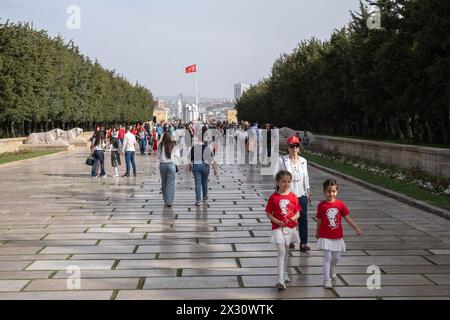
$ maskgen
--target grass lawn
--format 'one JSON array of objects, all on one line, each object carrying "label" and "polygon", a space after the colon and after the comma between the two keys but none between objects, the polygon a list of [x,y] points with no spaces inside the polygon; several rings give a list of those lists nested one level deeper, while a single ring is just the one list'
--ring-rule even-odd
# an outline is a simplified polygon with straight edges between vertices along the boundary
[{"label": "grass lawn", "polygon": [[42,156],[52,154],[58,152],[58,151],[47,150],[45,151],[25,152],[6,153],[0,154],[0,164],[10,163],[11,162],[28,159]]},{"label": "grass lawn", "polygon": [[432,194],[423,189],[422,189],[415,185],[405,183],[402,181],[392,179],[388,177],[380,176],[364,170],[342,163],[326,159],[303,151],[300,155],[309,161],[340,172],[378,186],[403,194],[415,199],[423,201],[430,204],[450,211],[450,197],[448,196],[436,194]]}]

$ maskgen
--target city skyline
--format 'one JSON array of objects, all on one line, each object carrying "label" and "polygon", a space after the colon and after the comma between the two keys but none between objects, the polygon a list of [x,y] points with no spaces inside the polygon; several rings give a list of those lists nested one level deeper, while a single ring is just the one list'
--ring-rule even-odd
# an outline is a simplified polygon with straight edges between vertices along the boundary
[{"label": "city skyline", "polygon": [[[0,22],[31,22],[36,29],[48,30],[49,35],[53,37],[59,34],[67,41],[73,40],[83,54],[99,61],[106,68],[117,71],[133,83],[138,82],[149,88],[155,97],[172,96],[182,91],[185,96],[195,96],[195,77],[191,74],[185,74],[185,67],[196,63],[198,67],[199,95],[204,97],[233,99],[233,86],[237,83],[255,84],[269,75],[274,61],[283,53],[290,53],[300,41],[311,38],[328,39],[334,29],[343,27],[350,19],[350,10],[357,10],[359,0],[343,0],[338,2],[330,0],[311,1],[286,0],[261,4],[256,0],[247,0],[236,6],[226,0],[208,1],[150,1],[134,0],[132,4],[116,1],[57,1],[4,0],[0,4]],[[79,29],[70,29],[67,22],[74,14],[69,9],[74,4],[80,13]]]}]

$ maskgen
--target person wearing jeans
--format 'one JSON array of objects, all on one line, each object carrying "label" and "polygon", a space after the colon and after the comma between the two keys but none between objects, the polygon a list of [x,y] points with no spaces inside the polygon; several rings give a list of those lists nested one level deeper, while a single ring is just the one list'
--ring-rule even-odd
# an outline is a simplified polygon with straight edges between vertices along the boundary
[{"label": "person wearing jeans", "polygon": [[[311,249],[308,245],[308,223],[307,214],[308,204],[311,205],[312,201],[311,199],[309,178],[306,159],[299,156],[300,148],[301,144],[298,136],[290,136],[287,141],[289,154],[279,157],[279,161],[276,170],[275,174],[280,170],[288,170],[292,175],[291,191],[298,197],[301,208],[300,217],[298,221],[299,226],[300,244],[300,251],[305,252],[309,251]],[[292,244],[290,248],[294,248]]]},{"label": "person wearing jeans", "polygon": [[140,149],[140,153],[141,155],[145,155],[145,152],[147,144],[147,134],[145,130],[144,131],[144,127],[140,127],[138,134],[139,140]]},{"label": "person wearing jeans", "polygon": [[161,177],[162,189],[162,193],[165,205],[169,208],[173,206],[172,205],[174,200],[175,193],[176,171],[176,166],[175,162],[178,157],[178,148],[176,147],[170,132],[165,132],[158,148],[158,158],[160,162],[159,168]]},{"label": "person wearing jeans", "polygon": [[133,173],[135,177],[136,175],[135,150],[136,139],[134,134],[131,133],[131,127],[127,127],[127,132],[124,137],[123,144],[123,150],[125,154],[126,168],[126,172],[123,177],[129,177],[130,175],[130,166],[132,165],[133,169]]},{"label": "person wearing jeans", "polygon": [[96,131],[96,132],[92,138],[92,142],[91,149],[93,154],[94,164],[92,168],[91,174],[92,178],[96,178],[97,176],[98,163],[100,162],[100,171],[101,169],[100,177],[104,177],[106,176],[104,168],[104,156],[105,142],[103,134],[101,131]]},{"label": "person wearing jeans", "polygon": [[202,195],[203,197],[203,201],[206,201],[208,198],[208,180],[210,172],[210,164],[203,163],[201,164],[195,164],[194,162],[192,169],[193,174],[195,183],[196,205],[200,204],[202,200]]},{"label": "person wearing jeans", "polygon": [[196,145],[192,147],[190,153],[191,163],[189,166],[189,170],[193,172],[194,179],[195,183],[195,187],[196,201],[195,205],[199,206],[202,199],[205,203],[208,199],[208,179],[210,172],[210,166],[213,166],[214,175],[217,175],[217,170],[215,161],[213,159],[213,151],[208,145],[204,143],[204,136],[208,129],[203,126],[201,134],[201,139]]}]

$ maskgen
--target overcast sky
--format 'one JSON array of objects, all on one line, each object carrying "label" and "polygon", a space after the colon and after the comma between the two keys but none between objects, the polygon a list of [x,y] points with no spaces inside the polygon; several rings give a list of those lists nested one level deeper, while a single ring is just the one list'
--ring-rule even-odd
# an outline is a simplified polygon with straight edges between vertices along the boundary
[{"label": "overcast sky", "polygon": [[[198,67],[199,94],[203,97],[222,98],[232,98],[234,82],[254,84],[269,74],[274,61],[282,52],[291,52],[300,41],[314,36],[320,39],[328,39],[335,28],[340,28],[350,21],[349,10],[356,10],[359,4],[358,0],[127,0],[0,0],[0,16],[2,23],[6,20],[33,22],[35,28],[48,30],[51,36],[61,35],[67,40],[73,39],[83,53],[93,59],[97,58],[105,68],[114,69],[133,82],[138,81],[150,89],[155,96],[191,95],[195,95],[195,76],[184,74],[184,67],[196,63]],[[66,9],[71,5],[77,5],[81,11],[81,29],[69,29],[66,24],[70,16]]]}]

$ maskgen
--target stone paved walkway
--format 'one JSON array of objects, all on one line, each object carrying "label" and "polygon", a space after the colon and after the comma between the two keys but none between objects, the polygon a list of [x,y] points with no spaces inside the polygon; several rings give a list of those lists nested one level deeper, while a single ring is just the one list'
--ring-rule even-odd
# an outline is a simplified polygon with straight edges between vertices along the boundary
[{"label": "stone paved walkway", "polygon": [[[155,156],[137,156],[138,178],[128,178],[91,180],[85,165],[86,151],[80,150],[0,167],[0,299],[243,299],[428,298],[450,298],[450,222],[341,180],[341,199],[345,201],[365,234],[357,239],[352,229],[345,226],[347,249],[337,268],[339,275],[338,285],[330,291],[322,287],[321,252],[315,250],[315,234],[314,208],[309,209],[310,242],[313,250],[306,254],[292,249],[289,263],[292,282],[286,291],[278,292],[274,287],[276,280],[276,252],[268,241],[270,226],[264,212],[266,200],[273,190],[272,178],[259,176],[259,168],[233,165],[219,168],[219,177],[210,177],[210,203],[199,208],[194,207],[193,179],[186,168],[181,168],[177,178],[176,200],[173,209],[164,209],[160,189],[159,173]],[[74,265],[81,267],[81,290],[68,290],[67,285],[67,267]],[[329,175],[310,167],[315,206],[322,196],[321,183]],[[369,290],[366,286],[369,265],[378,265],[382,270],[380,290]]]}]

